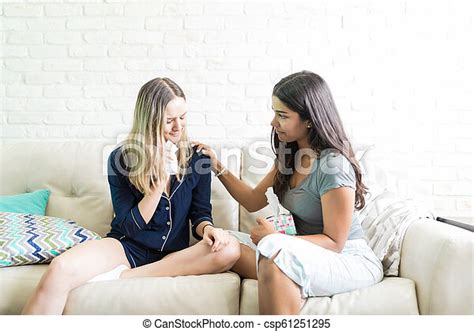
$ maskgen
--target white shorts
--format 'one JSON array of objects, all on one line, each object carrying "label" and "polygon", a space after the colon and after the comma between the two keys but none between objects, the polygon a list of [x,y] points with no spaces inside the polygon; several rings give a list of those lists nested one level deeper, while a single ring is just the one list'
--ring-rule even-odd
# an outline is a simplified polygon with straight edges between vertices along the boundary
[{"label": "white shorts", "polygon": [[382,280],[383,276],[382,264],[367,244],[364,239],[348,240],[342,252],[337,253],[297,237],[281,234],[272,234],[265,237],[258,243],[256,252],[257,272],[260,255],[270,258],[276,255],[274,262],[288,277],[301,287],[303,298],[319,296],[331,296],[338,293],[346,292],[373,285]]}]

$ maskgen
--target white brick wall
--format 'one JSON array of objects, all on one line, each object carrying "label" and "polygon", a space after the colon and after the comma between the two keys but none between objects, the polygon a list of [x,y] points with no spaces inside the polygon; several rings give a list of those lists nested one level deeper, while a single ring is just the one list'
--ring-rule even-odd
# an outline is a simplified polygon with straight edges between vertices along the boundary
[{"label": "white brick wall", "polygon": [[0,53],[2,112],[0,118],[2,142],[28,139],[61,140],[114,139],[128,130],[137,92],[142,84],[155,76],[169,76],[181,84],[188,96],[190,106],[189,127],[192,137],[208,142],[230,140],[247,141],[269,137],[271,115],[269,107],[271,89],[278,79],[292,72],[307,69],[321,74],[330,84],[347,130],[354,140],[377,144],[376,157],[387,172],[401,176],[397,184],[401,191],[426,203],[440,215],[472,218],[473,84],[473,23],[470,1],[437,1],[313,0],[303,1],[259,0],[223,1],[183,0],[140,1],[135,0],[41,1],[1,0]]}]

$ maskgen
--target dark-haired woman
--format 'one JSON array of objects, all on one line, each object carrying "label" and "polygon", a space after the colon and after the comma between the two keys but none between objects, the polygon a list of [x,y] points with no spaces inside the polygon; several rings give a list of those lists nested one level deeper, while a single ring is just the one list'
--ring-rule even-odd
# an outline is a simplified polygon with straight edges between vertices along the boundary
[{"label": "dark-haired woman", "polygon": [[273,187],[283,206],[293,214],[298,235],[292,236],[276,233],[271,223],[262,218],[257,218],[257,224],[251,231],[251,239],[257,246],[256,251],[241,243],[241,257],[231,269],[244,277],[258,279],[258,294],[260,314],[298,314],[308,297],[331,295],[373,285],[384,277],[381,263],[367,244],[359,221],[354,215],[354,209],[364,208],[366,188],[362,182],[360,168],[346,134],[328,86],[320,76],[312,72],[304,71],[287,76],[275,85],[272,95],[272,107],[275,115],[272,121],[272,141],[276,159],[272,169],[255,188],[250,187],[225,169],[209,146],[200,143],[198,149],[211,158],[213,170],[232,196],[251,213],[267,206],[265,192],[268,187]]}]

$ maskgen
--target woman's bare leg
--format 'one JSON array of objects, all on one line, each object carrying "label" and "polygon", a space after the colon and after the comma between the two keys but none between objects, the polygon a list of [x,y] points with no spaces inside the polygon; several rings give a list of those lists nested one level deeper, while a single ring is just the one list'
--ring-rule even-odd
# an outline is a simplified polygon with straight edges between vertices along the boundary
[{"label": "woman's bare leg", "polygon": [[149,277],[167,277],[191,275],[211,274],[224,272],[230,269],[240,256],[239,242],[234,238],[230,238],[229,243],[216,252],[211,252],[211,246],[201,241],[194,245],[185,249],[168,255],[159,261],[128,270],[122,271],[120,278]]},{"label": "woman's bare leg", "polygon": [[241,254],[238,260],[231,269],[233,271],[239,274],[241,277],[251,279],[257,279],[256,264],[256,252],[252,249],[246,245],[240,243]]},{"label": "woman's bare leg", "polygon": [[292,315],[299,314],[299,312],[306,300],[301,298],[301,291],[300,286],[283,273],[273,261],[274,257],[271,259],[261,256],[259,263],[258,280],[258,289],[259,311],[261,315]]},{"label": "woman's bare leg", "polygon": [[69,292],[80,285],[97,275],[114,269],[118,265],[123,264],[130,267],[121,243],[117,240],[112,238],[106,238],[99,240],[87,241],[72,248],[53,259],[34,292],[23,309],[22,314],[62,314]]}]

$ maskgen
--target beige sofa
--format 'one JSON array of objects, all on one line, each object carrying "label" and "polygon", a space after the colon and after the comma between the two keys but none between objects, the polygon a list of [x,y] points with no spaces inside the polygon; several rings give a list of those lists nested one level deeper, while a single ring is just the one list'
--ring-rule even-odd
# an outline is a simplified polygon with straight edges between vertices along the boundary
[{"label": "beige sofa", "polygon": [[[470,232],[434,221],[416,221],[408,229],[403,244],[401,254],[400,277],[387,277],[380,283],[371,287],[328,297],[310,298],[303,309],[301,314],[473,314],[473,236]],[[1,181],[0,194],[7,195],[24,193],[47,187],[51,192],[47,208],[47,215],[71,219],[103,236],[108,232],[113,215],[105,169],[105,161],[113,146],[105,143],[54,142],[26,142],[15,144],[5,144],[1,146],[0,175]],[[65,314],[258,314],[257,291],[257,281],[241,278],[236,273],[228,272],[217,275],[133,279],[90,283],[80,286],[71,292],[65,308]],[[18,314],[46,269],[47,264],[0,268],[0,314]],[[224,189],[218,180],[213,178],[212,191],[213,216],[217,225],[229,229],[248,231],[256,215],[248,213],[237,204]],[[228,166],[234,172],[250,183],[256,183],[260,176],[251,174],[248,168],[254,162],[245,152],[231,157]]]}]

